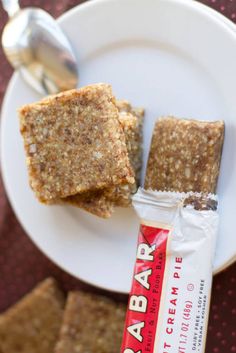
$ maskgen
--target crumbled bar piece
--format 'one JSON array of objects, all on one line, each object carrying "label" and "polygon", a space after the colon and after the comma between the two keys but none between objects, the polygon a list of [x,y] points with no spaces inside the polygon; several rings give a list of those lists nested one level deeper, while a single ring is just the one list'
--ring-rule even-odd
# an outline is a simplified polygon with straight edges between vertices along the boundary
[{"label": "crumbled bar piece", "polygon": [[63,201],[84,209],[89,212],[103,218],[109,218],[112,214],[114,210],[114,206],[127,207],[131,205],[131,197],[136,191],[138,183],[139,185],[140,174],[142,163],[142,131],[144,110],[140,108],[132,108],[130,104],[126,101],[117,101],[116,104],[119,111],[119,120],[125,135],[125,139],[130,163],[134,171],[136,183],[119,185],[97,191],[79,194],[65,198]]},{"label": "crumbled bar piece", "polygon": [[58,337],[63,315],[64,301],[64,297],[62,293],[58,288],[56,282],[50,278],[44,281],[35,288],[31,293],[27,295],[4,313],[0,315],[0,349],[1,353],[52,353]]},{"label": "crumbled bar piece", "polygon": [[145,189],[176,191],[184,192],[193,191],[207,193],[215,193],[217,184],[224,137],[224,121],[211,122],[191,120],[179,119],[172,117],[160,118],[156,123],[153,134],[146,175],[145,184]]},{"label": "crumbled bar piece", "polygon": [[119,304],[105,297],[97,295],[80,292],[71,292],[68,297],[59,339],[55,349],[54,353],[95,353],[119,353],[121,344],[126,311],[126,306],[123,304]]},{"label": "crumbled bar piece", "polygon": [[37,103],[26,105],[19,110],[21,131],[24,141],[31,186],[39,200],[46,203],[52,203],[61,198],[88,191],[112,186],[124,183],[134,183],[134,179],[128,156],[124,134],[118,120],[118,112],[110,85],[106,84],[95,84],[76,90],[67,91],[47,98]]},{"label": "crumbled bar piece", "polygon": [[184,199],[184,207],[191,207],[198,211],[209,210],[216,211],[218,206],[218,202],[215,198],[208,194],[201,194],[197,195],[193,194],[188,196]]}]

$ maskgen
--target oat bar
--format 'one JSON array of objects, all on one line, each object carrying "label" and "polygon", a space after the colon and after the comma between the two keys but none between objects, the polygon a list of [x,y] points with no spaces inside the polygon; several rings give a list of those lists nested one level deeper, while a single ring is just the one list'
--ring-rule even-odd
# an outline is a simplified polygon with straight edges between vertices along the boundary
[{"label": "oat bar", "polygon": [[215,193],[217,184],[224,136],[224,121],[209,122],[183,119],[179,119],[172,117],[159,118],[156,123],[153,134],[146,174],[145,185],[145,189],[161,190],[178,191],[185,192],[192,191],[208,193]]},{"label": "oat bar", "polygon": [[54,202],[61,198],[88,191],[125,183],[135,183],[128,157],[124,134],[118,120],[118,111],[110,86],[106,84],[95,84],[76,90],[67,91],[47,98],[37,103],[26,105],[19,110],[21,132],[24,139],[30,182],[31,186],[39,200],[46,203]]},{"label": "oat bar", "polygon": [[107,353],[119,353],[122,337],[126,308],[125,304],[119,304],[110,299],[98,295],[80,292],[70,292],[68,297],[59,339],[54,353],[82,353],[86,352]]},{"label": "oat bar", "polygon": [[27,295],[4,313],[0,315],[0,349],[1,353],[52,353],[56,342],[57,341],[63,315],[64,297],[61,291],[59,290],[55,281],[49,278],[44,281],[35,288],[31,293]]}]

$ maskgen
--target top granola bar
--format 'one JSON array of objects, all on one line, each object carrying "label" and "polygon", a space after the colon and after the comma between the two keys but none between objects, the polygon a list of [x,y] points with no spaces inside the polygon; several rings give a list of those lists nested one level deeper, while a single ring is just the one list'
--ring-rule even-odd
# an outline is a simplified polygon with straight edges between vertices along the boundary
[{"label": "top granola bar", "polygon": [[24,141],[31,186],[40,201],[49,203],[61,198],[94,189],[98,189],[124,183],[134,183],[133,172],[129,162],[124,133],[118,121],[118,112],[110,85],[104,84],[95,84],[76,90],[67,91],[47,98],[37,103],[26,105],[19,110],[21,131]]}]

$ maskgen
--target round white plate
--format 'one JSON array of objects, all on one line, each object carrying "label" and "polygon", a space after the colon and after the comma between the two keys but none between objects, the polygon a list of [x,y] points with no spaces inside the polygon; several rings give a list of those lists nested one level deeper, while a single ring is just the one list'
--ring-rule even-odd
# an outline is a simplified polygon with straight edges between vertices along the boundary
[{"label": "round white plate", "polygon": [[[214,267],[216,273],[232,260],[236,252],[236,238],[234,232],[234,219],[236,199],[236,106],[235,102],[236,82],[236,36],[231,27],[212,12],[194,2],[185,0],[95,0],[75,8],[63,16],[59,22],[74,46],[79,60],[80,86],[97,82],[108,82],[112,84],[115,96],[130,100],[134,105],[146,107],[146,113],[144,131],[144,162],[147,158],[153,125],[158,116],[170,114],[180,117],[189,117],[208,120],[224,119],[226,123],[226,132],[219,184],[220,208],[220,227]],[[39,248],[61,267],[82,280],[107,289],[127,293],[130,287],[135,256],[138,230],[138,219],[132,209],[118,209],[110,220],[102,220],[83,211],[69,206],[45,206],[38,203],[28,185],[22,139],[20,135],[16,110],[20,105],[40,99],[15,73],[7,89],[2,111],[1,148],[3,177],[9,198],[17,216],[26,231]]]}]

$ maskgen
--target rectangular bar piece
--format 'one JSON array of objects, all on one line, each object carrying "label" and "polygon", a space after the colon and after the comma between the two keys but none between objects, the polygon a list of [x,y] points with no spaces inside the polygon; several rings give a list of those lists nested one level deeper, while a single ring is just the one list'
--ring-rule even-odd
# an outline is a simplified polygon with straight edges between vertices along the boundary
[{"label": "rectangular bar piece", "polygon": [[68,296],[62,327],[61,328],[59,340],[56,346],[54,353],[82,353],[86,352],[107,353],[118,353],[120,348],[125,318],[126,306],[123,304],[117,303],[112,300],[102,296],[80,292],[71,292]]},{"label": "rectangular bar piece", "polygon": [[156,123],[153,134],[147,168],[145,182],[145,189],[187,192],[191,191],[209,193],[215,193],[217,185],[224,137],[224,121],[218,121],[212,122],[182,119],[178,119],[173,117],[165,117],[159,119]]},{"label": "rectangular bar piece", "polygon": [[19,111],[21,132],[24,140],[31,187],[41,202],[50,203],[54,202],[61,198],[80,193],[124,183],[135,183],[127,152],[124,133],[118,121],[118,112],[110,85],[104,84],[95,84],[80,89],[65,92],[46,98],[40,102],[24,106]]},{"label": "rectangular bar piece", "polygon": [[48,278],[37,286],[34,290],[9,309],[4,313],[0,315],[0,349],[1,353],[33,353],[52,353],[56,342],[57,341],[63,315],[64,301],[64,296],[57,286],[56,282],[52,279]]}]

